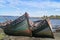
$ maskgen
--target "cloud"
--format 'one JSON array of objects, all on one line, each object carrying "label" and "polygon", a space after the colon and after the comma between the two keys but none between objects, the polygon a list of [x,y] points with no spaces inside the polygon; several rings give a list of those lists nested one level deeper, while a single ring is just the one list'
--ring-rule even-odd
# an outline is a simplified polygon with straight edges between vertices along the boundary
[{"label": "cloud", "polygon": [[[18,8],[17,6],[20,6],[18,5],[23,6],[34,7],[38,8],[42,9],[41,8],[43,9],[46,8],[44,9],[49,8],[47,9],[52,8],[54,9],[55,8],[60,8],[60,3],[52,2],[48,1],[50,0],[45,0],[44,2],[44,0],[40,2],[32,1],[28,1],[27,3],[27,1],[15,0],[9,0],[5,1],[1,1],[3,6],[4,3],[5,5],[8,4],[7,6],[11,7]],[[7,2],[8,2],[8,3],[7,4]]]},{"label": "cloud", "polygon": [[[43,16],[45,12],[45,14],[48,13],[53,13],[57,12],[60,13],[60,2],[59,2],[56,0],[36,0],[38,1],[32,0],[29,1],[25,0],[0,0],[0,8],[9,7],[15,8],[17,10],[14,12],[18,13],[23,12],[20,10],[22,8],[23,11],[24,10],[24,11],[27,10],[26,8],[25,10],[23,8],[21,7],[23,7],[28,8],[28,7],[32,9],[34,8],[32,7],[37,8],[38,8],[39,11],[38,11],[35,9],[33,10],[37,12],[30,12],[33,13],[39,13],[37,14],[42,13],[43,13]],[[18,6],[19,6],[19,7],[18,8]],[[29,10],[30,10],[31,9],[29,9]]]},{"label": "cloud", "polygon": [[4,3],[5,5],[8,4],[7,6],[15,7],[20,5],[23,6],[33,7],[42,8],[50,7],[54,8],[52,7],[56,8],[60,8],[60,3],[52,2],[48,0],[45,0],[44,2],[44,0],[40,2],[32,1],[32,0],[27,2],[27,1],[15,0],[5,0],[7,1],[1,0],[0,3],[1,4],[2,2],[2,6]]}]

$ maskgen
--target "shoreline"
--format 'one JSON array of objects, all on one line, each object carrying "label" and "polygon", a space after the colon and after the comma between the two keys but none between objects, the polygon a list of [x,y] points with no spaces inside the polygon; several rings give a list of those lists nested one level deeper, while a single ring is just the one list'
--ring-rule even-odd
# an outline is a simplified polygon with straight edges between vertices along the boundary
[{"label": "shoreline", "polygon": [[60,40],[60,32],[57,32],[53,33],[55,38],[54,39],[52,38],[38,38],[32,37],[20,36],[9,36],[5,34],[3,30],[1,28],[0,30],[1,32],[0,33],[2,33],[2,35],[5,35],[1,40]]}]

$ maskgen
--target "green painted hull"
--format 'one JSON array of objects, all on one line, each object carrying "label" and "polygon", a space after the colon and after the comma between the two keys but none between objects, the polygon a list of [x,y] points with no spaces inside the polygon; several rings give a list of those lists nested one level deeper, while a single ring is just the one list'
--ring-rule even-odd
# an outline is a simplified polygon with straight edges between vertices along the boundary
[{"label": "green painted hull", "polygon": [[[27,14],[24,15],[15,20],[9,24],[6,25],[4,29],[4,31],[7,35],[18,36],[26,36],[39,37],[47,37],[54,38],[54,37],[49,24],[46,20],[40,21],[36,27],[35,28],[37,29],[34,29],[34,27],[30,27],[29,21],[28,16]],[[30,28],[31,28],[33,29],[31,30]]]},{"label": "green painted hull", "polygon": [[49,24],[48,21],[44,20],[43,21],[39,23],[35,30],[34,29],[32,35],[36,37],[45,37],[54,38],[54,36],[52,32]]},{"label": "green painted hull", "polygon": [[[22,16],[11,23],[12,24],[6,25],[6,28],[4,30],[5,33],[9,35],[11,35],[18,36],[16,35],[21,36],[31,36],[32,34],[31,35],[31,30],[29,28],[28,20],[26,16],[27,15],[24,15]],[[22,19],[22,20],[21,21],[21,19]],[[17,22],[16,23],[16,21],[17,21]]]}]

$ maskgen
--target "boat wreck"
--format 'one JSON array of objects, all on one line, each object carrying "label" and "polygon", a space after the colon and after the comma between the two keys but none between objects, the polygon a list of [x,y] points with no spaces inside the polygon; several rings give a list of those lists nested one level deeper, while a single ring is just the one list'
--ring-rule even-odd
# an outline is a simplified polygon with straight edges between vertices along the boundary
[{"label": "boat wreck", "polygon": [[3,27],[5,33],[9,35],[18,36],[31,36],[32,34],[31,29],[30,31],[29,25],[28,14],[26,12],[24,15],[15,20],[9,24],[6,25],[4,29]]},{"label": "boat wreck", "polygon": [[35,30],[32,31],[32,35],[35,37],[45,37],[54,38],[54,36],[51,29],[52,29],[51,26],[51,25],[48,20],[44,19],[46,20],[41,20],[35,21],[35,27],[33,29]]},{"label": "boat wreck", "polygon": [[29,17],[27,13],[25,13],[25,14],[21,16],[15,20],[11,22],[3,27],[1,28],[4,30],[5,34],[15,36],[23,36],[36,37],[45,37],[54,38],[54,36],[51,30],[52,28],[51,29],[49,21],[45,20],[41,20],[33,22],[31,21],[29,21]]}]

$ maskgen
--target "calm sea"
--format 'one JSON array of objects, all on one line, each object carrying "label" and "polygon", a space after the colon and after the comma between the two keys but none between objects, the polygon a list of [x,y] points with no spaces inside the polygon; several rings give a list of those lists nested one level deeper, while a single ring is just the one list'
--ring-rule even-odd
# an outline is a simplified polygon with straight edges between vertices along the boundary
[{"label": "calm sea", "polygon": [[[14,20],[18,18],[18,16],[0,16],[0,21],[1,23],[6,21],[9,20]],[[51,23],[53,28],[59,28],[60,26],[60,19],[50,19]],[[39,20],[41,19],[39,18],[30,18],[30,20],[34,21]]]}]

